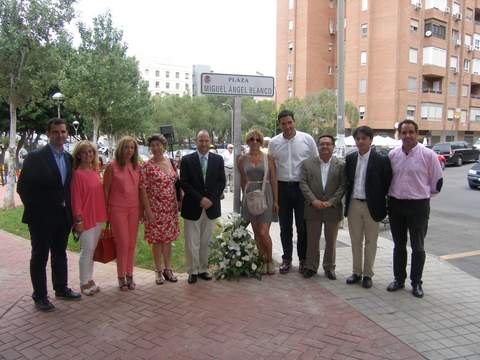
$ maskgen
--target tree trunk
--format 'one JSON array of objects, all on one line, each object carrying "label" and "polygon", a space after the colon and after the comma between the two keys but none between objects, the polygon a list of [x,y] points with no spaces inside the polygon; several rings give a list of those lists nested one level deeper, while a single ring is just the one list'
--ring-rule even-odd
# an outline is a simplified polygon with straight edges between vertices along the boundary
[{"label": "tree trunk", "polygon": [[14,197],[15,189],[16,163],[15,159],[16,157],[16,122],[17,120],[16,105],[12,99],[9,100],[10,114],[10,127],[9,150],[8,170],[7,183],[7,190],[5,194],[4,201],[4,206],[6,209],[15,207]]},{"label": "tree trunk", "polygon": [[97,113],[93,118],[93,142],[96,146],[98,140],[99,130],[101,120],[99,115]]}]

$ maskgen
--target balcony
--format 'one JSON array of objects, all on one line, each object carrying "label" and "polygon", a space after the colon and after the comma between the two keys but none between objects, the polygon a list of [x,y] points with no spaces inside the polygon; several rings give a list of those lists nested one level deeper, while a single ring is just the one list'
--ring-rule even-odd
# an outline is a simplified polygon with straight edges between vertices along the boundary
[{"label": "balcony", "polygon": [[441,77],[445,76],[446,69],[443,67],[434,65],[424,64],[423,67],[423,75],[426,76]]},{"label": "balcony", "polygon": [[431,8],[429,9],[425,9],[425,19],[435,19],[446,22],[448,21],[450,14],[445,11],[446,10],[445,8],[443,12],[442,10],[435,8]]},{"label": "balcony", "polygon": [[443,101],[442,90],[442,86],[443,78],[436,76],[424,76],[422,82],[422,101]]}]

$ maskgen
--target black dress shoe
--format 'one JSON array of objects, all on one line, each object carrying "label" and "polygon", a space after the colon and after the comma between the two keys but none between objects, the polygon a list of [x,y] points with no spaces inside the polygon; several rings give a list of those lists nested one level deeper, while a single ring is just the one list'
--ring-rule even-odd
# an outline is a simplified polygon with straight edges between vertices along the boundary
[{"label": "black dress shoe", "polygon": [[357,283],[362,279],[360,275],[354,274],[353,274],[347,278],[346,281],[347,284],[353,284]]},{"label": "black dress shoe", "polygon": [[424,294],[421,284],[412,284],[412,293],[415,297],[419,298],[423,298]]},{"label": "black dress shoe", "polygon": [[197,282],[197,274],[190,274],[188,278],[188,282],[189,284],[193,284]]},{"label": "black dress shoe", "polygon": [[62,293],[55,293],[55,297],[58,299],[67,300],[71,300],[76,301],[81,300],[81,294],[72,290],[73,289],[68,288]]},{"label": "black dress shoe", "polygon": [[316,274],[316,271],[309,269],[305,269],[303,273],[303,277],[306,278],[310,278]]},{"label": "black dress shoe", "polygon": [[45,312],[51,312],[55,310],[56,309],[54,305],[50,302],[48,298],[42,298],[44,299],[35,300],[35,307],[39,310]]},{"label": "black dress shoe", "polygon": [[367,289],[372,287],[373,283],[372,284],[372,279],[370,277],[364,276],[363,279],[362,283],[362,287]]},{"label": "black dress shoe", "polygon": [[395,280],[389,284],[387,288],[387,291],[392,292],[396,291],[405,287],[403,282],[399,282],[398,280]]},{"label": "black dress shoe", "polygon": [[333,271],[327,270],[326,272],[325,270],[325,275],[328,279],[332,280],[336,280],[336,276],[335,271]]},{"label": "black dress shoe", "polygon": [[300,260],[299,265],[299,269],[298,269],[300,274],[304,274],[307,269],[305,265],[305,261],[304,260]]},{"label": "black dress shoe", "polygon": [[291,264],[291,260],[285,260],[285,258],[282,262],[282,263],[279,268],[280,275],[281,274],[285,274],[289,272],[290,270]]},{"label": "black dress shoe", "polygon": [[212,280],[212,276],[207,272],[203,272],[203,273],[198,274],[198,278],[202,279],[207,281]]}]

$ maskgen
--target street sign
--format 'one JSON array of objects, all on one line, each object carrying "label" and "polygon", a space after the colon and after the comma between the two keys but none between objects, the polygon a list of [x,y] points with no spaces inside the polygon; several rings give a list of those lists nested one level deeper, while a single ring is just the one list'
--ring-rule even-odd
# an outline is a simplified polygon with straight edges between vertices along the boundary
[{"label": "street sign", "polygon": [[201,73],[201,93],[211,95],[243,96],[262,97],[274,97],[274,77],[231,74],[209,73]]}]

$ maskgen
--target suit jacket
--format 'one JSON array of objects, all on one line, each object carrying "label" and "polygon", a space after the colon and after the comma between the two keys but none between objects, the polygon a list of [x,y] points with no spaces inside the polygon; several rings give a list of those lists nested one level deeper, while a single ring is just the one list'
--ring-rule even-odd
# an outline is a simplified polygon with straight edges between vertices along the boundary
[{"label": "suit jacket", "polygon": [[207,197],[213,204],[206,212],[209,219],[213,219],[218,218],[221,214],[220,198],[223,193],[226,182],[223,159],[219,154],[209,153],[207,166],[206,179],[204,182],[198,152],[193,153],[185,156],[181,159],[180,172],[180,183],[184,193],[181,211],[181,216],[186,219],[191,220],[199,220],[203,209],[200,206],[200,202],[203,197]]},{"label": "suit jacket", "polygon": [[[366,171],[365,186],[366,199],[370,215],[377,222],[382,220],[386,217],[387,213],[386,197],[389,189],[392,177],[392,171],[389,158],[378,153],[373,149],[371,149]],[[358,151],[347,155],[345,168],[346,172],[346,191],[345,216],[347,216],[351,198],[353,193],[356,169],[358,156]]]},{"label": "suit jacket", "polygon": [[[345,190],[345,181],[344,162],[336,158],[332,158],[330,164],[325,190],[323,190],[320,157],[313,157],[302,162],[301,166],[300,183],[300,187],[305,199],[305,203],[304,216],[305,220],[312,220],[338,222],[342,220],[343,216],[343,209],[342,200]],[[333,206],[323,209],[315,209],[311,204],[314,200],[329,201]]]},{"label": "suit jacket", "polygon": [[61,181],[61,175],[55,160],[51,147],[47,145],[40,149],[29,153],[24,162],[17,184],[17,191],[24,205],[24,210],[22,222],[27,224],[40,223],[44,224],[48,226],[64,218],[65,214],[67,219],[67,227],[70,228],[72,224],[72,212],[71,207],[70,184],[72,176],[72,157],[69,153],[65,152],[65,159],[67,174],[64,185]]}]

